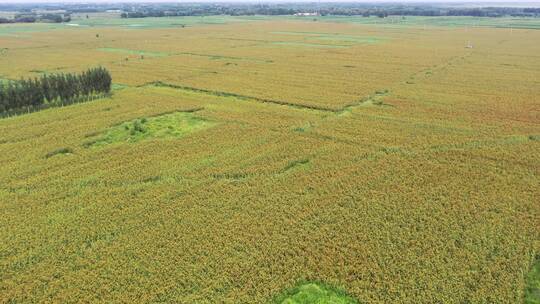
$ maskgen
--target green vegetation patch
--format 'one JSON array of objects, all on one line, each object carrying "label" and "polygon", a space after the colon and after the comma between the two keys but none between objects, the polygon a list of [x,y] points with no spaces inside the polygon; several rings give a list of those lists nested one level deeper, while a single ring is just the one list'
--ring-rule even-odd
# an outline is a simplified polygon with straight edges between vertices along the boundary
[{"label": "green vegetation patch", "polygon": [[540,135],[529,135],[529,140],[534,141],[540,141]]},{"label": "green vegetation patch", "polygon": [[361,104],[365,105],[379,105],[379,106],[384,104],[383,102],[383,98],[389,94],[389,90],[385,89],[383,90],[376,91],[374,95],[370,96],[368,96],[366,100]]},{"label": "green vegetation patch", "polygon": [[[428,16],[390,16],[386,18],[354,16],[340,16],[330,15],[328,16],[318,16],[317,20],[323,22],[329,22],[376,25],[390,27],[410,26],[413,27],[435,26],[446,27],[486,27],[509,28],[532,29],[540,29],[540,24],[538,18],[518,17],[502,17],[498,18],[486,17],[458,16],[438,16],[434,17]],[[296,20],[308,20],[303,17],[291,16],[281,17]]]},{"label": "green vegetation patch", "polygon": [[128,85],[119,83],[113,83],[111,87],[112,90],[121,90],[126,88],[129,87]]},{"label": "green vegetation patch", "polygon": [[[109,17],[82,19],[76,21],[79,26],[102,27],[120,27],[136,29],[176,28],[182,28],[190,26],[217,25],[238,22],[245,22],[258,19],[254,16],[250,18],[242,16],[180,16],[178,17],[166,17],[130,18],[113,18]],[[266,18],[258,18],[262,20]]]},{"label": "green vegetation patch", "polygon": [[309,164],[309,159],[302,159],[298,160],[295,160],[288,163],[283,170],[283,172],[285,172],[298,167],[305,166]]},{"label": "green vegetation patch", "polygon": [[145,56],[152,57],[164,57],[169,56],[169,54],[164,52],[156,52],[150,51],[136,50],[117,48],[111,48],[105,47],[107,48],[98,48],[99,51],[110,52],[126,54],[131,55]]},{"label": "green vegetation patch", "polygon": [[17,23],[13,24],[4,24],[0,25],[0,36],[20,38],[28,38],[32,37],[27,33],[41,32],[45,32],[51,30],[64,28],[63,24],[51,23]]},{"label": "green vegetation patch", "polygon": [[353,109],[357,107],[370,106],[374,105],[377,106],[392,106],[383,102],[384,97],[390,94],[390,92],[387,88],[383,90],[379,90],[375,92],[375,94],[367,96],[367,97],[362,99],[359,101],[346,106],[340,111],[338,113],[339,116],[345,115],[349,115],[351,114]]},{"label": "green vegetation patch", "polygon": [[292,130],[296,132],[300,132],[302,133],[307,132],[312,129],[313,126],[310,121],[302,126],[297,127]]},{"label": "green vegetation patch", "polygon": [[305,283],[291,290],[277,299],[276,303],[283,304],[357,304],[358,302],[353,298],[347,295],[342,291],[333,288],[324,284],[318,283]]},{"label": "green vegetation patch", "polygon": [[12,80],[5,78],[1,78],[0,76],[0,84],[7,84],[12,81]]},{"label": "green vegetation patch", "polygon": [[525,293],[525,304],[540,304],[540,254],[537,255],[530,271],[527,277],[527,287]]},{"label": "green vegetation patch", "polygon": [[97,147],[115,143],[132,143],[147,139],[156,138],[178,138],[194,132],[209,128],[215,125],[216,123],[194,115],[194,111],[184,111],[182,112],[175,112],[147,118],[142,118],[127,122],[114,126],[94,139],[85,143],[84,147]]}]

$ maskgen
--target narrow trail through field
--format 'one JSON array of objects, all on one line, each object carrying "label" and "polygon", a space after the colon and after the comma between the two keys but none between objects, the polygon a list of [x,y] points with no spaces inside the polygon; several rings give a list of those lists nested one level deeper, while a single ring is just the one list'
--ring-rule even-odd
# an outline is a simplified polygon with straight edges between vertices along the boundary
[{"label": "narrow trail through field", "polygon": [[456,56],[452,57],[445,61],[439,64],[434,65],[430,68],[426,68],[414,73],[406,80],[405,84],[415,84],[415,81],[426,79],[430,77],[439,72],[444,70],[450,66],[462,63],[469,57],[474,53],[471,51],[465,54],[460,56]]}]

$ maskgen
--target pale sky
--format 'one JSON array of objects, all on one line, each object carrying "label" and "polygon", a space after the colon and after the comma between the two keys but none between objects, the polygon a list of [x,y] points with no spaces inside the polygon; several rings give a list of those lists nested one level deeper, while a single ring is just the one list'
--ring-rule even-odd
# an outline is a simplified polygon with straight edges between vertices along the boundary
[{"label": "pale sky", "polygon": [[487,5],[492,4],[497,6],[536,7],[540,7],[540,0],[520,0],[516,1],[508,0],[0,0],[0,4],[27,3],[37,3],[41,4],[48,3],[54,4],[63,3],[192,3],[197,2],[212,3],[218,2],[223,3],[227,2],[242,3],[282,3],[305,2],[309,2],[313,3],[318,2],[341,2],[372,3],[435,3],[439,3],[452,4],[465,3],[473,5],[478,4]]},{"label": "pale sky", "polygon": [[502,0],[214,0],[216,1],[210,0],[1,0],[0,4],[15,3],[127,3],[132,2],[155,3],[162,3],[166,2],[171,3],[182,3],[205,2],[248,2],[259,3],[263,2],[267,3],[276,2],[284,3],[303,2],[346,2],[369,3],[450,3],[462,3],[475,4],[480,3],[484,4],[495,3],[499,4],[502,3],[512,6],[514,5],[521,6],[524,4],[540,4],[540,0],[526,0],[522,1]]}]

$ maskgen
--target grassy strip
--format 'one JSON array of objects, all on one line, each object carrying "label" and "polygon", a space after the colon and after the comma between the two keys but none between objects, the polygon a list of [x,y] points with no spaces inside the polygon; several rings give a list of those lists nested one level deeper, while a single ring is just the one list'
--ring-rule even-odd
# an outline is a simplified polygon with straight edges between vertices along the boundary
[{"label": "grassy strip", "polygon": [[355,107],[371,105],[381,106],[386,104],[383,103],[383,98],[389,94],[389,90],[385,89],[385,90],[376,91],[374,95],[369,95],[366,97],[358,101],[345,106],[339,112],[338,110],[338,115],[341,115],[350,114]]},{"label": "grassy strip", "polygon": [[274,303],[279,304],[358,304],[358,301],[348,295],[343,291],[337,289],[323,283],[317,282],[307,282],[294,287],[275,299]]},{"label": "grassy strip", "polygon": [[540,304],[540,253],[535,258],[531,269],[526,279],[527,281],[527,287],[525,291],[525,299],[524,304]]},{"label": "grassy strip", "polygon": [[305,165],[309,163],[309,159],[299,159],[301,160],[297,160],[289,162],[283,169],[282,172],[285,172],[299,166]]}]

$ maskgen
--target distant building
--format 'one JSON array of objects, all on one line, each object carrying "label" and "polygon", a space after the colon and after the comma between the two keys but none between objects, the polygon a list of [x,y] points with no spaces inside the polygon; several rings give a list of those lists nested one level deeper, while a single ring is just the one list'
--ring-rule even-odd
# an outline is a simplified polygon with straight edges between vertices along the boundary
[{"label": "distant building", "polygon": [[319,16],[319,13],[317,12],[304,12],[300,13],[295,13],[294,16]]}]

